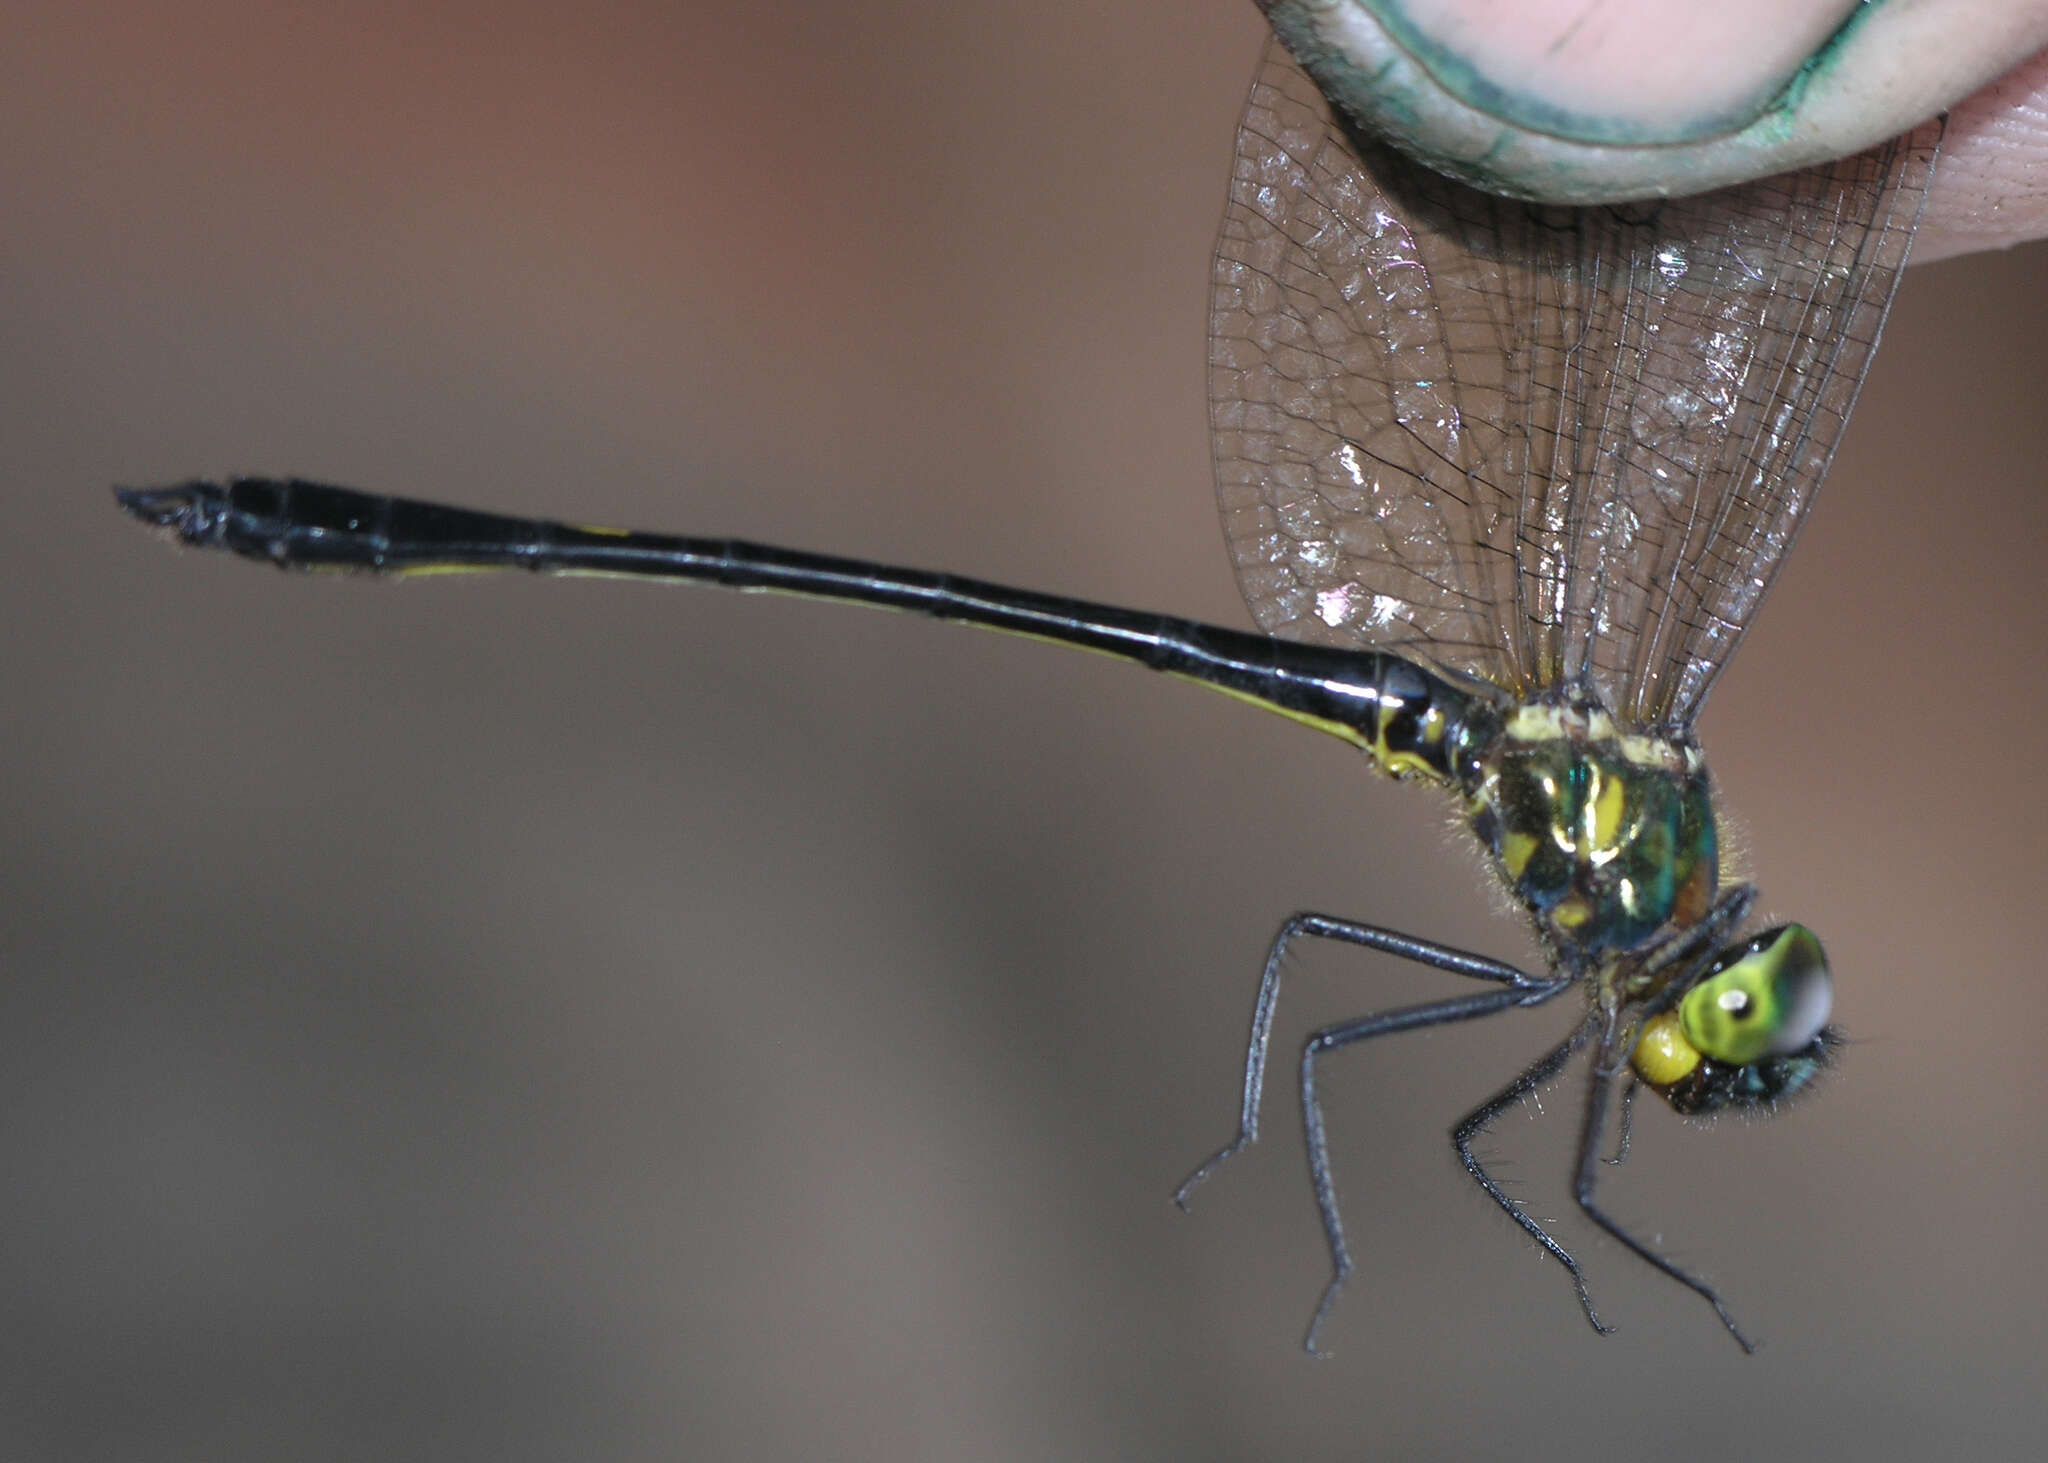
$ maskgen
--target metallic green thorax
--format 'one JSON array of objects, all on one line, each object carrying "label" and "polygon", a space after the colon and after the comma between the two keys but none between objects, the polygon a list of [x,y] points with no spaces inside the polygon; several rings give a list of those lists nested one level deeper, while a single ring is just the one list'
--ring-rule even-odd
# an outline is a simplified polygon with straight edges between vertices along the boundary
[{"label": "metallic green thorax", "polygon": [[1483,758],[1468,795],[1474,830],[1492,853],[1511,891],[1530,909],[1556,948],[1591,955],[1637,948],[1662,932],[1694,925],[1706,914],[1718,889],[1718,848],[1708,778],[1696,748],[1664,739],[1624,734],[1597,708],[1533,704],[1512,712]]}]

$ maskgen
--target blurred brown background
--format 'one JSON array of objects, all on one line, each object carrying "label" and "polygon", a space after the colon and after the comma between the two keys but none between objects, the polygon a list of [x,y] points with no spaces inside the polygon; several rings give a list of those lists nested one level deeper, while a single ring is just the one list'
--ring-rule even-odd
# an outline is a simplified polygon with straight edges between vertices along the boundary
[{"label": "blurred brown background", "polygon": [[[13,5],[0,55],[0,607],[0,1317],[0,1455],[8,1459],[1559,1457],[1654,1437],[1747,1456],[2021,1456],[2044,1424],[2042,829],[2047,251],[1915,271],[1816,519],[1703,726],[1769,904],[1828,939],[1856,1046],[1826,1092],[1783,1122],[1694,1131],[1647,1109],[1613,1205],[1718,1279],[1769,1350],[1746,1361],[1700,1305],[1566,1220],[1618,1337],[1590,1335],[1560,1277],[1456,1171],[1443,1130],[1570,1018],[1564,1009],[1404,1040],[1330,1072],[1338,1171],[1363,1268],[1313,1365],[1296,1348],[1325,1271],[1284,1064],[1264,1145],[1175,1214],[1173,1184],[1229,1132],[1255,965],[1282,914],[1325,907],[1517,958],[1528,953],[1430,796],[1376,782],[1340,745],[1113,664],[889,615],[599,583],[295,581],[157,546],[111,511],[106,486],[248,470],[886,558],[1244,624],[1211,506],[1203,401],[1206,262],[1260,22],[1251,5],[811,3],[771,6]],[[1280,1039],[1442,983],[1322,951],[1288,992]],[[1563,1215],[1574,1088],[1491,1144],[1538,1214]]]}]

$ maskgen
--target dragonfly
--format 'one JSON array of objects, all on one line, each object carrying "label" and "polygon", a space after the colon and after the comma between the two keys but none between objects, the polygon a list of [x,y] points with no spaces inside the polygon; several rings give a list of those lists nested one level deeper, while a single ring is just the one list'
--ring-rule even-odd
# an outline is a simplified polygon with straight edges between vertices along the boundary
[{"label": "dragonfly", "polygon": [[1473,982],[1472,990],[1321,1027],[1306,1039],[1297,1067],[1310,1177],[1332,1267],[1305,1338],[1311,1354],[1355,1261],[1344,1231],[1318,1081],[1329,1057],[1368,1040],[1543,1006],[1576,988],[1583,1018],[1451,1129],[1456,1155],[1473,1182],[1567,1274],[1586,1321],[1606,1333],[1579,1260],[1493,1178],[1475,1149],[1491,1122],[1583,1059],[1586,1072],[1571,1188],[1582,1215],[1636,1257],[1706,1301],[1745,1351],[1753,1345],[1715,1288],[1612,1218],[1597,1195],[1615,1112],[1624,1155],[1633,1100],[1645,1088],[1682,1114],[1771,1113],[1812,1085],[1841,1045],[1822,942],[1802,924],[1752,928],[1756,889],[1724,876],[1713,784],[1692,727],[1795,540],[1850,414],[1906,257],[1939,142],[1939,123],[1847,161],[1696,198],[1578,210],[1505,201],[1447,181],[1350,129],[1285,52],[1269,47],[1243,113],[1212,276],[1209,397],[1217,486],[1228,547],[1258,633],[956,577],[744,542],[533,520],[293,479],[244,478],[115,491],[123,509],[180,542],[286,567],[406,575],[501,569],[719,585],[908,611],[1111,655],[1222,693],[1351,743],[1378,772],[1445,792],[1533,933],[1543,964],[1532,970],[1355,918],[1296,912],[1272,941],[1257,984],[1235,1136],[1187,1178],[1177,1203],[1258,1138],[1273,1027],[1287,955],[1304,940],[1355,946]]}]

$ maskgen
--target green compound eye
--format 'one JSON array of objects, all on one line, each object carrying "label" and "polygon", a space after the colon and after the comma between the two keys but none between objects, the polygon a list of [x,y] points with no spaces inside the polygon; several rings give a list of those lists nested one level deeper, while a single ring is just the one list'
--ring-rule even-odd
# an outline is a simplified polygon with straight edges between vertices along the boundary
[{"label": "green compound eye", "polygon": [[1742,945],[1725,951],[1710,971],[1681,1001],[1677,1013],[1686,1040],[1712,1060],[1734,1066],[1746,1066],[1769,1056],[1787,1056],[1810,1044],[1829,1019],[1833,984],[1819,939],[1805,926],[1792,924],[1764,932]]}]

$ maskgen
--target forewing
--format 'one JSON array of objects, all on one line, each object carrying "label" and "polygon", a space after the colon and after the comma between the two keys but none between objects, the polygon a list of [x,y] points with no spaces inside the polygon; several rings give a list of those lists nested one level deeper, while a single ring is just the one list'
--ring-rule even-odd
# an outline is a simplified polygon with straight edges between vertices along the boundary
[{"label": "forewing", "polygon": [[1553,688],[1597,699],[1634,725],[1687,726],[1771,582],[1835,447],[1881,326],[1931,166],[1935,130],[1832,166],[1692,199],[1626,209],[1552,210],[1481,195],[1338,127],[1312,82],[1273,46],[1247,102],[1215,265],[1211,334],[1211,407],[1221,509],[1240,585],[1261,627],[1284,638],[1394,649],[1525,697]]},{"label": "forewing", "polygon": [[1215,257],[1210,342],[1211,418],[1220,503],[1240,586],[1260,627],[1277,636],[1333,645],[1404,646],[1448,667],[1521,690],[1525,660],[1513,617],[1515,500],[1499,474],[1515,445],[1502,380],[1511,343],[1496,324],[1507,313],[1441,274],[1437,210],[1419,213],[1395,189],[1451,186],[1374,149],[1368,168],[1314,86],[1279,46],[1270,44],[1240,126],[1229,199]]},{"label": "forewing", "polygon": [[1612,321],[1613,355],[1598,417],[1584,420],[1599,444],[1572,532],[1558,544],[1570,581],[1560,643],[1564,678],[1590,682],[1617,713],[1649,726],[1689,726],[1772,585],[1832,460],[1871,361],[1914,233],[1942,132],[1938,120],[1873,150],[1825,166],[1663,205],[1650,238],[1617,238],[1613,253],[1627,273],[1593,294]]}]

